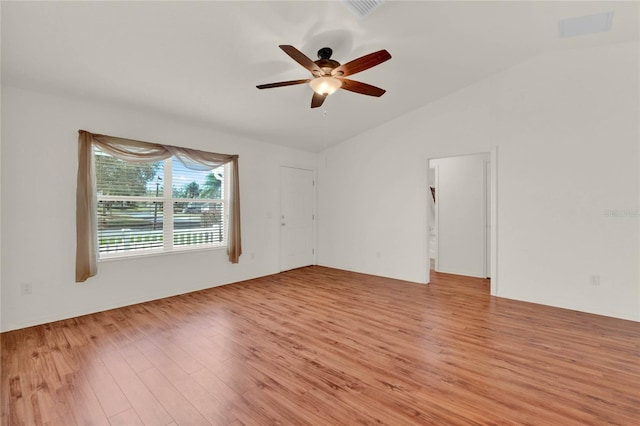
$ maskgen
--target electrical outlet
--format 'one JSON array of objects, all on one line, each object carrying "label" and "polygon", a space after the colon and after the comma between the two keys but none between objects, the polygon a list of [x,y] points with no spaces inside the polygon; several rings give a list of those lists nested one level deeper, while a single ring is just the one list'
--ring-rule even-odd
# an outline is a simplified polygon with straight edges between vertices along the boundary
[{"label": "electrical outlet", "polygon": [[21,286],[21,295],[23,296],[32,294],[32,283],[22,283]]},{"label": "electrical outlet", "polygon": [[592,275],[591,276],[591,285],[594,286],[599,286],[600,284],[600,276],[596,274]]}]

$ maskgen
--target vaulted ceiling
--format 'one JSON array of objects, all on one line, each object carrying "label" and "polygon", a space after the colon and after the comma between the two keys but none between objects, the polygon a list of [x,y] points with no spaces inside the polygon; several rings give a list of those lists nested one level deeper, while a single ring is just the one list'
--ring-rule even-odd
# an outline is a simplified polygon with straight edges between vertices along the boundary
[{"label": "vaulted ceiling", "polygon": [[[217,2],[2,2],[2,84],[137,107],[197,120],[238,135],[314,152],[353,136],[546,51],[585,47],[638,40],[638,4],[634,2],[525,2],[387,1],[365,18],[356,17],[341,1],[265,1],[255,2],[233,1]],[[330,96],[321,108],[310,109],[311,91],[307,84],[259,91],[256,84],[307,78],[311,75],[277,48],[281,44],[292,44],[314,60],[318,49],[327,46],[334,50],[333,58],[343,63],[376,50],[387,49],[393,57],[390,61],[351,77],[388,90],[380,99],[342,91]],[[614,11],[611,31],[572,38],[559,38],[558,21],[562,19]]]}]

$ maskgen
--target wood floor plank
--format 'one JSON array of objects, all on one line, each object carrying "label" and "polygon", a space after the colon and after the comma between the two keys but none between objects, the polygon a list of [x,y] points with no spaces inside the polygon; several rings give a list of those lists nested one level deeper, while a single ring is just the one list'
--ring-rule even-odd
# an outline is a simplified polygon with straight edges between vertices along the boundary
[{"label": "wood floor plank", "polygon": [[134,342],[123,342],[117,345],[118,350],[122,356],[127,362],[132,369],[136,372],[140,372],[153,367],[153,365],[149,359],[137,348]]},{"label": "wood floor plank", "polygon": [[204,367],[187,352],[177,344],[177,339],[173,339],[171,336],[161,335],[155,337],[153,340],[157,347],[163,351],[165,355],[171,359],[187,373],[191,373],[199,370]]},{"label": "wood floor plank", "polygon": [[59,395],[63,393],[67,394],[66,400],[70,401],[71,409],[76,421],[75,424],[84,425],[109,426],[109,421],[102,408],[102,407],[91,386],[82,372],[66,375],[65,378],[68,384],[58,391]]},{"label": "wood floor plank", "polygon": [[202,386],[177,363],[169,357],[155,345],[148,341],[140,341],[138,344],[141,349],[153,362],[155,367],[178,392],[210,423],[214,425],[225,424],[234,419],[228,413],[227,406],[216,397],[217,392],[210,393]]},{"label": "wood floor plank", "polygon": [[124,411],[108,418],[112,426],[144,426],[144,424],[137,414],[134,410],[130,408]]},{"label": "wood floor plank", "polygon": [[165,425],[172,421],[173,419],[158,400],[140,379],[136,372],[135,373],[116,349],[102,351],[99,356],[127,398],[132,407],[145,424],[150,425],[158,424]]},{"label": "wood floor plank", "polygon": [[94,360],[89,364],[85,370],[89,382],[106,416],[110,418],[117,414],[125,411],[131,409],[130,403],[108,370],[100,360]]},{"label": "wood floor plank", "polygon": [[319,425],[427,425],[504,424],[564,425],[640,424],[640,323],[493,297],[489,295],[489,280],[434,273],[429,286],[321,267],[308,267],[234,284],[1,334],[2,366],[0,381],[2,425],[128,424],[132,425],[207,424],[238,426],[274,424]]},{"label": "wood floor plank", "polygon": [[213,373],[207,369],[203,369],[191,374],[191,376],[207,393],[213,396],[213,400],[221,405],[225,410],[229,410],[242,396],[227,385]]},{"label": "wood floor plank", "polygon": [[208,425],[210,424],[200,413],[175,387],[159,370],[154,367],[150,369],[137,373],[140,378],[160,402],[177,424],[190,425]]}]

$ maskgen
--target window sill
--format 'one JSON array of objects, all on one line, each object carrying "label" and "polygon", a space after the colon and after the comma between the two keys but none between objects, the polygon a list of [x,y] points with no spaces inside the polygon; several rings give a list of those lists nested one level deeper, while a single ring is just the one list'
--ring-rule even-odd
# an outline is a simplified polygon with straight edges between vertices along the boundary
[{"label": "window sill", "polygon": [[146,258],[150,257],[165,256],[177,254],[183,254],[206,251],[227,250],[228,246],[224,245],[225,246],[203,247],[175,248],[171,250],[166,250],[161,249],[140,253],[112,254],[102,255],[98,260],[98,262],[108,262],[125,260]]}]

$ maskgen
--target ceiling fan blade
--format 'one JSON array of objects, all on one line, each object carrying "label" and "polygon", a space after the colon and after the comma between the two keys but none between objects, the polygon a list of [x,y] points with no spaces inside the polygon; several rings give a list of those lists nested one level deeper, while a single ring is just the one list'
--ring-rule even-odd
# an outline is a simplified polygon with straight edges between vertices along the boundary
[{"label": "ceiling fan blade", "polygon": [[279,47],[293,59],[305,68],[315,75],[323,75],[324,73],[320,67],[309,58],[293,46],[289,45],[280,45]]},{"label": "ceiling fan blade", "polygon": [[280,82],[265,84],[255,86],[259,89],[263,89],[281,87],[300,84],[307,83],[311,80],[310,79],[307,79],[303,80],[297,80]]},{"label": "ceiling fan blade", "polygon": [[348,79],[340,78],[343,84],[342,83],[341,89],[361,94],[378,97],[382,96],[386,91],[386,90],[364,83]]},{"label": "ceiling fan blade", "polygon": [[320,107],[323,103],[327,96],[327,94],[319,94],[315,92],[314,91],[311,103],[311,108],[315,108]]},{"label": "ceiling fan blade", "polygon": [[332,70],[331,74],[337,77],[345,77],[365,70],[380,64],[392,58],[387,50],[381,50],[361,57],[346,63]]}]

